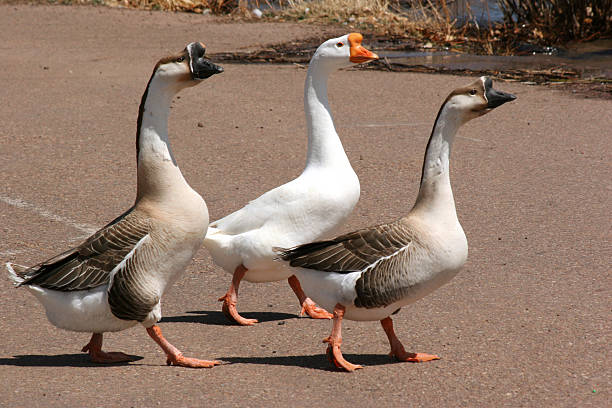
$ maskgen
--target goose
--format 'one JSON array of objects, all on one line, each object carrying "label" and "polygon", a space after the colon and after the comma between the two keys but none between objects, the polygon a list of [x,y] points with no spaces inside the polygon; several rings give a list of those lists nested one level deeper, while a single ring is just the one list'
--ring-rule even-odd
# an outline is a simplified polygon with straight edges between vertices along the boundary
[{"label": "goose", "polygon": [[102,351],[103,332],[120,331],[141,323],[149,335],[163,350],[167,357],[167,364],[194,368],[215,366],[221,362],[187,358],[163,337],[161,330],[156,324],[161,318],[161,296],[185,268],[201,245],[209,222],[208,209],[202,197],[192,189],[184,178],[173,156],[168,139],[168,119],[173,96],[184,88],[196,85],[212,75],[223,72],[222,67],[216,65],[204,57],[205,47],[202,43],[192,42],[180,53],[161,59],[156,65],[141,100],[137,123],[137,189],[135,203],[131,208],[87,239],[80,245],[37,265],[30,267],[10,263],[6,264],[10,277],[17,286],[24,286],[43,304],[48,319],[54,326],[71,331],[92,333],[91,341],[82,348],[94,363],[114,363],[132,361],[132,357],[124,353]]},{"label": "goose", "polygon": [[233,276],[228,292],[218,300],[223,302],[222,310],[228,319],[242,325],[253,325],[259,321],[241,317],[236,308],[239,285],[243,279],[250,282],[269,282],[287,279],[302,306],[301,315],[305,312],[312,318],[330,319],[332,315],[314,304],[304,293],[298,280],[289,269],[274,261],[275,255],[272,247],[288,247],[311,241],[329,233],[345,221],[358,201],[360,193],[359,181],[350,164],[334,126],[327,95],[327,83],[329,75],[340,68],[377,59],[377,55],[362,46],[362,34],[351,33],[341,37],[328,40],[320,45],[310,60],[304,88],[304,103],[308,132],[308,150],[305,168],[297,178],[265,193],[235,212],[210,224],[204,243],[215,263]]},{"label": "goose", "polygon": [[328,343],[327,356],[336,367],[350,372],[363,367],[344,360],[340,348],[342,342],[341,329],[342,318],[364,321],[380,320],[391,347],[390,355],[401,361],[421,362],[439,359],[436,355],[406,352],[402,344],[395,334],[390,315],[398,312],[400,308],[425,296],[451,280],[458,272],[467,259],[468,251],[467,239],[457,217],[449,174],[449,161],[453,140],[460,126],[472,119],[484,115],[499,106],[515,99],[514,95],[495,90],[489,77],[482,77],[471,84],[452,91],[441,106],[426,148],[419,191],[414,205],[407,215],[395,221],[351,232],[329,240],[309,243],[288,249],[275,248],[280,260],[289,262],[308,296],[328,310],[333,310],[333,324],[331,335],[322,341]]}]

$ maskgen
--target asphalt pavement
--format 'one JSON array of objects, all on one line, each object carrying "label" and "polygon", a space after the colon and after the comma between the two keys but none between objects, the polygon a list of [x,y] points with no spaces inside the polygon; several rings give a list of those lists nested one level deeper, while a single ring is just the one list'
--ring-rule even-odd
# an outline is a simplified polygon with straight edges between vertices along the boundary
[{"label": "asphalt pavement", "polygon": [[[385,335],[378,322],[344,322],[342,348],[347,359],[366,368],[350,374],[331,369],[321,340],[329,334],[332,323],[298,317],[299,305],[287,283],[241,284],[239,312],[262,322],[252,328],[227,324],[217,300],[227,289],[231,277],[215,266],[204,248],[163,300],[164,320],[159,324],[167,338],[188,356],[223,360],[229,364],[198,370],[165,366],[164,354],[140,326],[105,336],[105,348],[144,357],[127,365],[97,366],[79,351],[90,335],[63,331],[48,323],[41,305],[24,289],[14,289],[5,274],[0,281],[0,407],[102,406],[148,407],[155,406],[328,406],[602,407],[611,405],[611,285],[612,102],[525,84],[496,81],[495,87],[516,94],[519,99],[463,126],[453,147],[451,174],[457,210],[471,248],[467,264],[452,282],[394,316],[396,332],[408,350],[440,355],[441,360],[419,364],[393,362]],[[195,40],[205,42],[210,53],[262,48],[267,44],[298,39],[327,29],[299,24],[241,23],[206,16],[90,7],[0,5],[0,181],[0,260],[29,264],[40,262],[74,245],[130,207],[135,197],[135,130],[140,97],[156,61]],[[296,65],[224,64],[225,72],[181,93],[174,102],[170,120],[170,137],[174,155],[188,182],[206,199],[213,220],[226,215],[266,191],[300,174],[306,158],[306,131],[302,98],[305,69]],[[416,196],[424,149],[440,104],[452,89],[472,82],[472,78],[443,75],[346,70],[330,77],[329,94],[337,130],[361,183],[361,200],[342,231],[391,220],[408,212]]]}]

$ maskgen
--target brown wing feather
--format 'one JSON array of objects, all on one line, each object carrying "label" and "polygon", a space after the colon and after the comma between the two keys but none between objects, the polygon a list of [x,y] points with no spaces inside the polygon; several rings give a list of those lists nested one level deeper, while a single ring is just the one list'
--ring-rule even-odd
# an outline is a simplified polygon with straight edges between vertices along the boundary
[{"label": "brown wing feather", "polygon": [[386,306],[400,299],[410,290],[409,286],[402,285],[402,275],[407,272],[410,258],[410,244],[413,238],[409,230],[401,222],[397,221],[392,223],[380,225],[356,231],[336,238],[332,240],[316,242],[281,251],[280,258],[290,262],[290,266],[329,272],[339,273],[362,272],[355,285],[357,296],[354,304],[359,307],[373,308]]},{"label": "brown wing feather", "polygon": [[354,303],[358,307],[372,308],[385,307],[405,297],[411,289],[411,285],[406,278],[406,274],[409,270],[411,251],[412,246],[407,245],[397,250],[393,255],[384,258],[364,271],[355,283],[355,288],[357,295]]},{"label": "brown wing feather", "polygon": [[44,288],[62,291],[72,291],[90,289],[108,283],[110,278],[110,273],[148,232],[150,227],[148,218],[135,217],[132,208],[111,223],[97,232],[79,246],[63,253],[47,261],[33,267],[23,272],[24,281],[20,285],[37,285]]},{"label": "brown wing feather", "polygon": [[108,300],[112,313],[117,317],[121,319],[142,321],[147,317],[149,313],[159,301],[161,294],[156,292],[154,285],[148,284],[150,279],[149,273],[155,266],[155,260],[159,258],[159,252],[162,248],[152,245],[150,240],[144,240],[141,244],[126,261],[122,267],[118,269],[113,278],[112,283],[108,291]]},{"label": "brown wing feather", "polygon": [[294,248],[279,251],[280,258],[289,262],[290,266],[339,273],[348,273],[363,270],[379,260],[396,252],[411,242],[409,235],[397,230],[402,228],[398,222],[383,224],[349,233],[327,241],[321,241],[298,246]]}]

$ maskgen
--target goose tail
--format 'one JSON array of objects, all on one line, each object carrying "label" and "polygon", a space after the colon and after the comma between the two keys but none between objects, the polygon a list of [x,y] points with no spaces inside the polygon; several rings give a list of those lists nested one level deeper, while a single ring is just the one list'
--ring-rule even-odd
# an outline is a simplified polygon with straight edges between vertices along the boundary
[{"label": "goose tail", "polygon": [[233,236],[226,234],[218,228],[209,226],[203,245],[208,251],[215,263],[223,269],[232,273],[241,262],[241,257],[232,250],[232,242]]},{"label": "goose tail", "polygon": [[219,228],[211,226],[209,226],[204,240],[204,245],[206,246],[211,245],[216,246],[220,246],[224,247],[228,245],[231,240],[233,236],[227,234]]},{"label": "goose tail", "polygon": [[20,286],[25,280],[25,272],[31,268],[25,266],[16,264],[7,261],[6,266],[8,273],[9,277],[13,283],[16,287]]}]

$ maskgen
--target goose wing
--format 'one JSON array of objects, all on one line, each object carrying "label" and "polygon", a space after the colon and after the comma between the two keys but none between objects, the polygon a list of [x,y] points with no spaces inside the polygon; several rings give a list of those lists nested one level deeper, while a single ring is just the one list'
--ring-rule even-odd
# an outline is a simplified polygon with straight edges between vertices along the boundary
[{"label": "goose wing", "polygon": [[385,259],[392,257],[408,245],[412,240],[406,229],[402,228],[400,224],[396,223],[383,224],[342,235],[331,240],[315,242],[298,246],[294,248],[279,251],[280,258],[289,262],[290,266],[337,273],[348,273],[370,269]]},{"label": "goose wing", "polygon": [[315,242],[279,252],[281,259],[289,262],[291,266],[333,273],[347,274],[353,272],[361,272],[361,276],[355,281],[355,290],[357,295],[354,302],[356,306],[368,308],[385,307],[403,298],[410,289],[410,281],[407,277],[410,269],[411,248],[413,247],[413,237],[409,230],[402,224],[398,222],[394,222],[356,231],[328,241]]},{"label": "goose wing", "polygon": [[136,213],[132,208],[93,235],[82,244],[47,261],[26,270],[21,273],[24,280],[20,285],[35,285],[45,288],[65,292],[91,289],[108,283],[108,300],[112,313],[119,319],[143,321],[158,302],[160,295],[149,282],[147,272],[156,258],[159,248],[152,244],[150,233],[152,220],[141,213]]},{"label": "goose wing", "polygon": [[111,273],[149,232],[149,219],[135,216],[132,208],[93,235],[80,245],[61,254],[49,260],[25,270],[21,274],[24,281],[19,285],[36,285],[48,289],[60,291],[73,291],[90,289],[110,283]]}]

